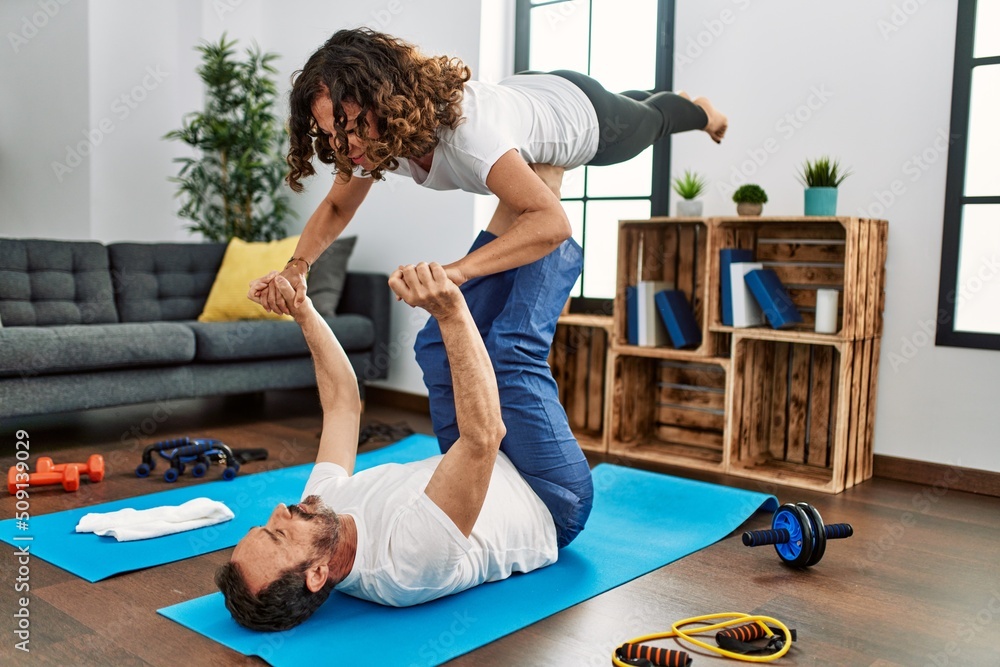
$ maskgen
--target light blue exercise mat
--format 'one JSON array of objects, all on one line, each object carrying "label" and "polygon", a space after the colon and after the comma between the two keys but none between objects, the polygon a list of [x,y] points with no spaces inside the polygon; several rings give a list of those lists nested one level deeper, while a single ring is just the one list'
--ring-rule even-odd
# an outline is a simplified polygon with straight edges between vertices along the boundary
[{"label": "light blue exercise mat", "polygon": [[159,610],[160,614],[243,654],[258,656],[276,667],[321,664],[324,658],[337,665],[438,665],[714,543],[736,529],[760,507],[773,512],[779,503],[772,496],[602,463],[594,469],[595,504],[586,528],[553,565],[412,608],[388,608],[334,592],[324,606],[304,624],[282,633],[259,633],[237,626],[226,609],[220,592]]},{"label": "light blue exercise mat", "polygon": [[[29,545],[31,555],[53,564],[93,583],[117,574],[164,564],[234,546],[251,527],[265,523],[275,506],[281,502],[288,504],[298,502],[313,466],[309,464],[254,474],[240,474],[231,481],[214,481],[91,506],[31,517],[27,531],[19,530],[14,519],[0,521],[0,541],[17,546]],[[110,512],[129,507],[137,509],[179,505],[196,497],[206,497],[225,503],[235,514],[234,520],[194,530],[146,540],[119,543],[112,537],[101,537],[91,533],[76,533],[75,528],[81,517],[90,512]],[[428,436],[414,435],[385,448],[360,454],[355,469],[360,470],[389,462],[404,462],[420,460],[439,453],[436,440]],[[161,488],[166,485],[157,476],[149,481],[151,488]]]}]

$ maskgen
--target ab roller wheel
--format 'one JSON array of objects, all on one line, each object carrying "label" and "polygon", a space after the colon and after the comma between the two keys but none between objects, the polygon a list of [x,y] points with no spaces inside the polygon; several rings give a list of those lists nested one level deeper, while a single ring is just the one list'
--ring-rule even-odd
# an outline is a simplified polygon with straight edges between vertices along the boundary
[{"label": "ab roller wheel", "polygon": [[744,545],[750,547],[774,545],[779,558],[790,566],[802,569],[815,565],[824,556],[828,540],[850,538],[853,534],[853,527],[847,523],[825,525],[818,510],[809,504],[803,502],[798,504],[787,503],[778,508],[772,519],[772,526],[770,530],[749,531],[743,534],[742,539]]}]

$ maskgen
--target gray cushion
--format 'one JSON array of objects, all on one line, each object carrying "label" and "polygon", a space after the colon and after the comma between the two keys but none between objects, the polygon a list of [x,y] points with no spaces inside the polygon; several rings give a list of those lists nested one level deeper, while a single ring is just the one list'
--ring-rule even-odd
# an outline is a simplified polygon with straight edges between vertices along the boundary
[{"label": "gray cushion", "polygon": [[317,311],[324,316],[334,316],[338,307],[346,278],[348,262],[358,237],[348,237],[336,240],[316,261],[312,266],[308,279],[308,293]]},{"label": "gray cushion", "polygon": [[226,249],[226,243],[117,243],[108,246],[111,268],[117,287],[116,298],[121,321],[128,322],[179,321],[196,319],[202,311]]},{"label": "gray cushion", "polygon": [[118,321],[114,298],[106,248],[97,242],[58,241],[23,239],[0,239],[0,314],[6,327],[109,323]]},{"label": "gray cushion", "polygon": [[[233,322],[187,322],[194,332],[197,343],[196,358],[200,361],[227,361],[251,359],[283,358],[308,355],[308,347],[298,325],[290,321],[246,320]],[[344,349],[349,352],[369,350],[374,342],[374,326],[369,318],[357,315],[342,315],[325,318]]]},{"label": "gray cushion", "polygon": [[126,367],[186,363],[194,359],[195,347],[194,335],[188,327],[174,323],[151,323],[145,324],[79,325],[52,327],[8,327],[0,331],[0,376],[25,376]]}]

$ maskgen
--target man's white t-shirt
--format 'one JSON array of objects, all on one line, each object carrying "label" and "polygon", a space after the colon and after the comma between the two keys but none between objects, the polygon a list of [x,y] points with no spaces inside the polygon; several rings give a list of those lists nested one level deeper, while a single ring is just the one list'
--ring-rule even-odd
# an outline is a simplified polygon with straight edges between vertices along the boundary
[{"label": "man's white t-shirt", "polygon": [[408,159],[399,159],[400,167],[391,173],[410,177],[421,186],[439,190],[459,189],[479,194],[491,194],[485,180],[497,160],[511,149],[517,149],[527,163],[549,164],[571,169],[586,163],[596,154],[598,143],[598,119],[592,104],[580,88],[562,77],[547,74],[514,75],[494,85],[471,80],[465,84],[462,105],[463,119],[456,129],[442,128],[438,130],[439,143],[435,150],[429,173]]},{"label": "man's white t-shirt", "polygon": [[348,476],[344,468],[332,463],[316,463],[301,497],[317,494],[335,513],[352,515],[358,527],[358,546],[352,571],[335,589],[352,596],[392,606],[411,606],[470,588],[482,583],[504,579],[514,572],[527,572],[554,563],[558,557],[556,530],[550,513],[503,453],[499,453],[484,505],[470,537],[466,538],[447,515],[423,492],[442,455],[406,464],[385,464]]}]

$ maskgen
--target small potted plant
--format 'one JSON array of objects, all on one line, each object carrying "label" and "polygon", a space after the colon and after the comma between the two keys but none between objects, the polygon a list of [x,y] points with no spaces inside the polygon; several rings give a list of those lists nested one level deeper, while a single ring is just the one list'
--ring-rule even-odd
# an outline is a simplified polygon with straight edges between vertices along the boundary
[{"label": "small potted plant", "polygon": [[677,215],[681,217],[700,217],[703,209],[702,201],[696,199],[704,192],[707,185],[705,179],[695,172],[685,170],[684,176],[673,180],[673,190],[682,198],[677,203]]},{"label": "small potted plant", "polygon": [[744,184],[737,189],[733,195],[733,201],[737,203],[737,214],[743,216],[760,216],[763,206],[768,200],[766,193],[759,185],[753,184]]},{"label": "small potted plant", "polygon": [[840,184],[852,172],[842,169],[838,160],[824,156],[812,161],[807,160],[802,167],[799,179],[806,187],[804,195],[804,208],[806,216],[836,216],[837,189]]}]

